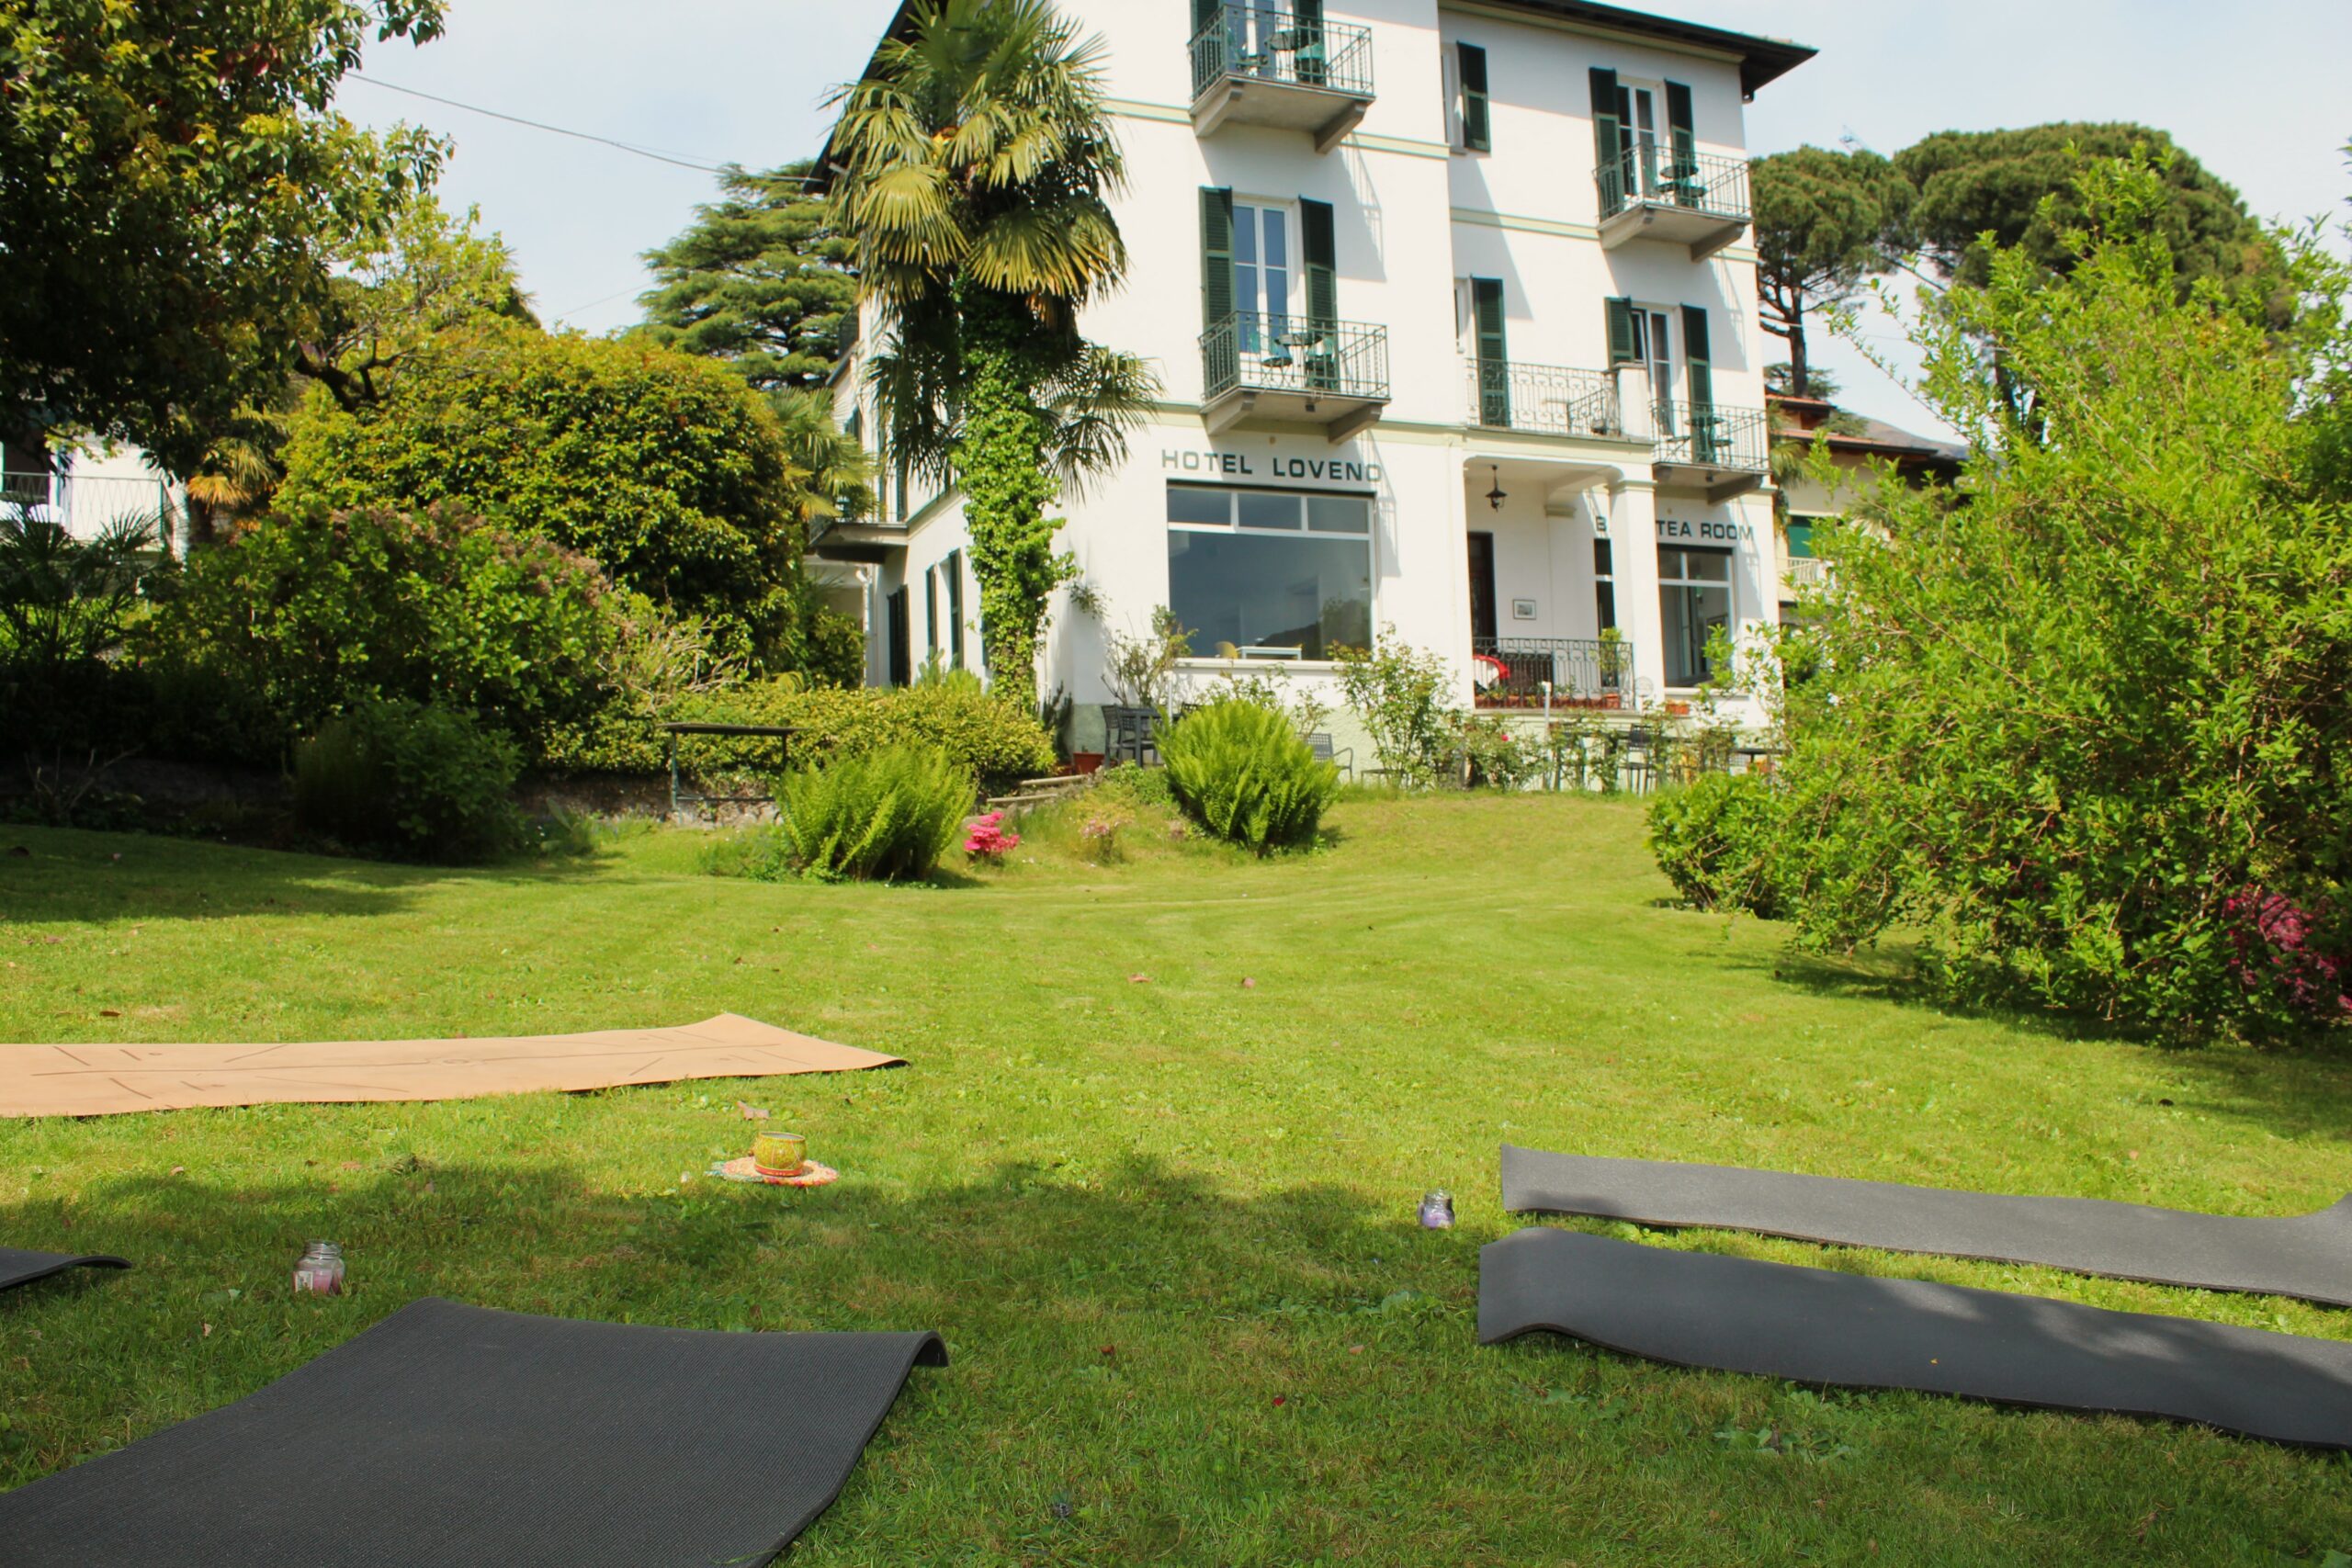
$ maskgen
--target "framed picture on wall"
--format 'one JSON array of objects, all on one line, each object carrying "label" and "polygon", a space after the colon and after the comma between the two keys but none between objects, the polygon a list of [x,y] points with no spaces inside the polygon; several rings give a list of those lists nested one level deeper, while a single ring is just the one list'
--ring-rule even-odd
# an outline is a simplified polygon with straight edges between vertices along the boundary
[{"label": "framed picture on wall", "polygon": [[1538,609],[1536,600],[1528,598],[1516,598],[1511,601],[1511,609],[1512,618],[1516,620],[1532,620],[1537,618]]}]

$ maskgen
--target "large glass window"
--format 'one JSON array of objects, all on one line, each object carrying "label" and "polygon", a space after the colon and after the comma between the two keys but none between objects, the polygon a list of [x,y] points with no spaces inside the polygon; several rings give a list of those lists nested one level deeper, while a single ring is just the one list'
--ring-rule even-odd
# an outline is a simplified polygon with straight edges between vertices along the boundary
[{"label": "large glass window", "polygon": [[1237,202],[1234,208],[1234,261],[1236,308],[1242,315],[1240,349],[1249,353],[1263,352],[1257,317],[1263,316],[1265,331],[1278,340],[1284,333],[1290,310],[1291,270],[1287,239],[1287,209]]},{"label": "large glass window", "polygon": [[1729,626],[1732,617],[1731,552],[1721,550],[1660,547],[1658,556],[1665,675],[1668,687],[1695,687],[1712,673],[1704,650],[1713,631]]},{"label": "large glass window", "polygon": [[1323,660],[1339,646],[1367,647],[1372,626],[1371,496],[1170,484],[1167,507],[1170,609],[1186,628],[1195,656]]}]

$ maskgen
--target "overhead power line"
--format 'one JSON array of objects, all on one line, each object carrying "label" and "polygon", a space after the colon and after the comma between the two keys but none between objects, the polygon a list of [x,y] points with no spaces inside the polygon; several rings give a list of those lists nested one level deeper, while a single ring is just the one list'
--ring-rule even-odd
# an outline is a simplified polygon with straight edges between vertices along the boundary
[{"label": "overhead power line", "polygon": [[685,158],[612,138],[558,126],[477,106],[353,73],[347,78],[396,93],[441,104],[469,112],[558,135],[597,143],[668,164],[711,174],[726,173],[721,165]]}]

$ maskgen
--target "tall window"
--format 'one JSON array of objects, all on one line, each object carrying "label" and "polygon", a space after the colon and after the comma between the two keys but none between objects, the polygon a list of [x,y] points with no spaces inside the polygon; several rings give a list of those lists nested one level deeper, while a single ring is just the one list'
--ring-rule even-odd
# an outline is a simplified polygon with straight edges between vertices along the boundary
[{"label": "tall window", "polygon": [[1170,483],[1167,496],[1170,607],[1187,630],[1195,655],[1225,657],[1327,660],[1337,646],[1368,647],[1372,623],[1372,498],[1365,494],[1247,490]]},{"label": "tall window", "polygon": [[1234,209],[1234,263],[1236,310],[1242,314],[1240,347],[1246,352],[1261,352],[1260,326],[1253,316],[1264,316],[1264,331],[1278,340],[1287,330],[1286,319],[1291,312],[1292,269],[1287,208],[1236,202]]},{"label": "tall window", "polygon": [[1617,626],[1611,540],[1602,537],[1594,540],[1594,575],[1598,629],[1605,631]]},{"label": "tall window", "polygon": [[1632,310],[1635,359],[1645,367],[1648,377],[1657,428],[1662,434],[1677,434],[1671,406],[1675,396],[1670,316],[1667,310],[1636,305]]},{"label": "tall window", "polygon": [[1728,627],[1732,619],[1731,551],[1661,546],[1658,556],[1665,679],[1669,687],[1695,687],[1712,673],[1705,649],[1714,631]]},{"label": "tall window", "polygon": [[965,669],[965,645],[963,567],[961,551],[950,551],[940,567],[945,580],[947,609],[946,632],[951,669]]},{"label": "tall window", "polygon": [[938,588],[938,569],[935,565],[924,570],[924,613],[927,659],[936,656],[940,649],[940,627]]}]

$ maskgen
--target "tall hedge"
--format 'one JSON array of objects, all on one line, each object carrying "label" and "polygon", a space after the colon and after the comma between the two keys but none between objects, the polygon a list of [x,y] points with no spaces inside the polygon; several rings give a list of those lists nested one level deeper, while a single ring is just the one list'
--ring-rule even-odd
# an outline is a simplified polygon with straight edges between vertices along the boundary
[{"label": "tall hedge", "polygon": [[489,325],[443,334],[405,359],[381,400],[353,413],[315,394],[302,411],[288,447],[282,505],[334,509],[379,504],[413,510],[448,501],[593,558],[619,583],[677,615],[701,618],[717,633],[719,649],[765,670],[808,670],[834,680],[847,676],[838,637],[802,576],[806,471],[795,464],[775,412],[724,367],[639,340],[611,341]]}]

